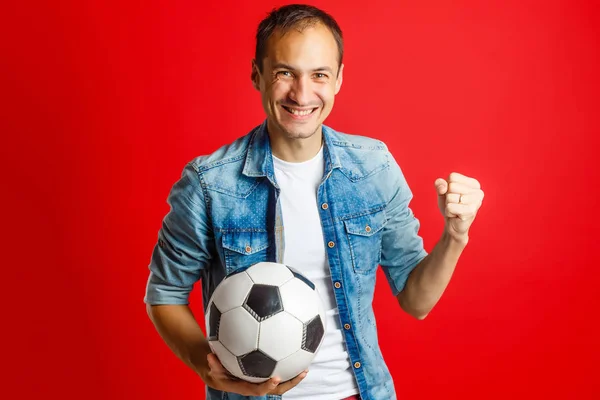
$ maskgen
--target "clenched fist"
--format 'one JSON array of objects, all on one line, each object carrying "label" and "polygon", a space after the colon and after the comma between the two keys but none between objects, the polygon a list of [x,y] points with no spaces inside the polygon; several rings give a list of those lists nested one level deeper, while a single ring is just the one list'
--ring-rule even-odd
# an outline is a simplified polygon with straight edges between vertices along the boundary
[{"label": "clenched fist", "polygon": [[468,232],[482,203],[484,196],[480,183],[476,179],[454,172],[449,175],[447,180],[439,178],[435,181],[435,185],[438,196],[438,204],[446,222],[445,227],[446,233],[456,240],[467,243],[468,239]]}]

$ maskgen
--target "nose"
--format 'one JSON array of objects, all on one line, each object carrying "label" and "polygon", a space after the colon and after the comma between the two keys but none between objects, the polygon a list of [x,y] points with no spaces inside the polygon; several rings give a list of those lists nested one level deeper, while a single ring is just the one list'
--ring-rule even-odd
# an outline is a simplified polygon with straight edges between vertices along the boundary
[{"label": "nose", "polygon": [[310,79],[305,76],[301,76],[295,79],[290,92],[289,95],[290,98],[301,107],[309,105],[310,99]]}]

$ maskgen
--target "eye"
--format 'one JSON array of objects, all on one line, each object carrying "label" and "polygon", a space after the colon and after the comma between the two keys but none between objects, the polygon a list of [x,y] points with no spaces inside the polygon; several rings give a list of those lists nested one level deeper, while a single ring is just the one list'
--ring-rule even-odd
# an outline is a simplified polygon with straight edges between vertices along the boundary
[{"label": "eye", "polygon": [[285,70],[283,71],[278,71],[276,74],[276,76],[288,77],[292,77],[292,73],[289,71],[285,71]]},{"label": "eye", "polygon": [[328,75],[324,73],[315,73],[314,77],[320,80],[323,80],[328,78]]}]

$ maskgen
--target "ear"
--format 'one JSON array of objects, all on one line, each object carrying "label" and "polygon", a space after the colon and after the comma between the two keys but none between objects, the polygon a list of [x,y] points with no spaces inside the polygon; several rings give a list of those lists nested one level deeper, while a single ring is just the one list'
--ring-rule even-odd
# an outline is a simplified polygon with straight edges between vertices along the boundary
[{"label": "ear", "polygon": [[340,67],[340,69],[336,79],[335,88],[335,94],[336,96],[339,92],[341,88],[343,80],[343,73],[344,65],[343,63]]},{"label": "ear", "polygon": [[260,73],[257,65],[254,59],[252,61],[252,65],[251,78],[253,86],[255,89],[260,91]]}]

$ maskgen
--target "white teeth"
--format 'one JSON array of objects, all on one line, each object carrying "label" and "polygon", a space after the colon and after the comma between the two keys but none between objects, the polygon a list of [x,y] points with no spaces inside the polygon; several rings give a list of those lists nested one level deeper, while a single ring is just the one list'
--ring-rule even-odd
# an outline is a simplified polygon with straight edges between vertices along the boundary
[{"label": "white teeth", "polygon": [[293,114],[299,116],[305,116],[311,113],[314,109],[309,110],[305,110],[301,111],[302,110],[297,110],[290,108],[287,109]]}]

